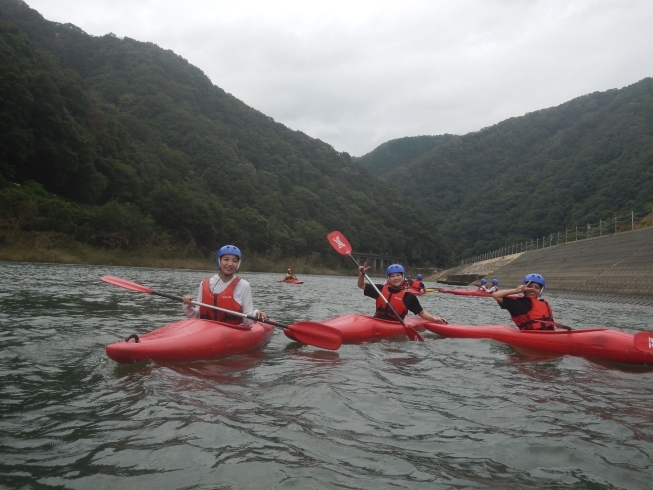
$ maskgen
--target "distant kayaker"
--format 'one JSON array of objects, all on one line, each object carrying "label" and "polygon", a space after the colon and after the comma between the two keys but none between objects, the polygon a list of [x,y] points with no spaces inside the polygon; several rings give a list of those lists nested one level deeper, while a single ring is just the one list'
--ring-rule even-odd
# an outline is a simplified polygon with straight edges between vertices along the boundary
[{"label": "distant kayaker", "polygon": [[[543,292],[545,285],[545,279],[539,274],[532,273],[525,276],[523,284],[516,288],[494,292],[492,296],[499,304],[502,309],[508,310],[514,323],[521,329],[530,330],[554,330],[554,326],[546,323],[541,323],[542,320],[553,322],[553,316],[551,308],[548,302],[540,297]],[[523,294],[523,297],[513,298],[507,297],[516,294]]]},{"label": "distant kayaker", "polygon": [[297,278],[293,272],[291,268],[288,268],[285,276],[285,280],[297,280]]},{"label": "distant kayaker", "polygon": [[486,288],[487,281],[484,277],[482,280],[481,278],[480,284],[473,284],[477,286],[477,291],[480,292],[489,292],[487,286]]},{"label": "distant kayaker", "polygon": [[[403,320],[409,311],[428,321],[439,323],[447,323],[444,318],[430,314],[422,308],[416,296],[411,293],[409,289],[404,289],[404,268],[399,264],[392,264],[386,269],[387,281],[385,284],[376,284],[377,287]],[[394,321],[398,321],[392,311],[380,297],[377,292],[371,284],[366,284],[364,273],[371,267],[365,262],[359,269],[358,282],[357,284],[359,288],[364,290],[364,295],[376,299],[376,311],[374,317]]]},{"label": "distant kayaker", "polygon": [[[216,252],[216,264],[218,268],[218,274],[203,280],[198,288],[197,301],[202,303],[209,304],[222,308],[250,315],[254,315],[260,319],[264,319],[268,316],[262,311],[254,309],[250,285],[246,280],[235,276],[241,264],[242,255],[240,250],[232,245],[225,245]],[[201,318],[219,321],[236,325],[242,323],[246,325],[254,323],[254,321],[208,308],[191,305],[192,296],[183,296],[183,310],[188,318]]]},{"label": "distant kayaker", "polygon": [[425,287],[422,281],[423,276],[421,275],[423,274],[417,274],[415,279],[412,283],[410,289],[416,292],[425,292]]},{"label": "distant kayaker", "polygon": [[493,293],[498,291],[498,281],[495,277],[493,280],[492,278],[492,286],[489,288],[487,290],[488,293]]}]

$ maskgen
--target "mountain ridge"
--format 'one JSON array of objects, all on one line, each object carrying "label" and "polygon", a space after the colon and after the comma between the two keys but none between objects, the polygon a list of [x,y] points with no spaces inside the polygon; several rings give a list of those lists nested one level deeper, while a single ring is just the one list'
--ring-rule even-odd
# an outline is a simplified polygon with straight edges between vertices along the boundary
[{"label": "mountain ridge", "polygon": [[[0,202],[7,203],[0,218],[12,228],[60,231],[97,245],[127,247],[164,237],[199,248],[206,254],[222,241],[237,242],[247,251],[276,257],[313,256],[326,263],[335,260],[325,237],[327,232],[339,228],[359,251],[407,257],[412,264],[444,266],[452,260],[451,249],[428,217],[407,199],[330,145],[283,126],[214,85],[203,72],[178,55],[152,44],[110,35],[92,37],[74,25],[49,22],[21,0],[0,0],[2,68],[12,75],[4,81],[4,149],[0,154]],[[21,216],[20,206],[9,206],[8,202],[21,201],[31,212]],[[20,190],[9,184],[13,182],[24,184]]]},{"label": "mountain ridge", "polygon": [[653,199],[653,79],[646,78],[627,87],[584,95],[554,107],[534,111],[523,116],[510,118],[494,125],[462,136],[455,136],[427,152],[402,160],[391,170],[384,172],[381,177],[396,184],[406,196],[414,198],[428,212],[440,229],[454,244],[459,257],[472,255],[562,229],[630,212],[650,209]]}]

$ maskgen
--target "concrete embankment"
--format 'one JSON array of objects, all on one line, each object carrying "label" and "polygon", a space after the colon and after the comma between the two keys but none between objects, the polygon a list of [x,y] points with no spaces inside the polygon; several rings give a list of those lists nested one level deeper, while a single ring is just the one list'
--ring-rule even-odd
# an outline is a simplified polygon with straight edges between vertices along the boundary
[{"label": "concrete embankment", "polygon": [[498,278],[501,288],[515,287],[521,283],[525,274],[533,272],[545,276],[547,291],[563,296],[586,297],[590,298],[653,305],[653,227],[643,229],[568,243],[502,258],[505,262],[501,265],[498,259],[462,266],[443,272],[436,279],[444,280],[463,271]]}]

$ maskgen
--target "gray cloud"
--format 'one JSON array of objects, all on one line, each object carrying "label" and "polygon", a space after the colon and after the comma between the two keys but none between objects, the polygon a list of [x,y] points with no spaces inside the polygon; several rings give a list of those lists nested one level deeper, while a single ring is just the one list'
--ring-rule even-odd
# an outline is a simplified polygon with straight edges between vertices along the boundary
[{"label": "gray cloud", "polygon": [[653,74],[653,2],[633,0],[498,0],[371,2],[333,0],[325,3],[289,2],[188,0],[184,2],[169,0],[30,0],[29,4],[50,20],[73,23],[93,35],[112,33],[154,43],[180,54],[205,72],[215,84],[274,119],[357,156],[392,138],[424,134],[463,133],[479,130],[509,117],[560,104],[585,93],[623,87]]}]

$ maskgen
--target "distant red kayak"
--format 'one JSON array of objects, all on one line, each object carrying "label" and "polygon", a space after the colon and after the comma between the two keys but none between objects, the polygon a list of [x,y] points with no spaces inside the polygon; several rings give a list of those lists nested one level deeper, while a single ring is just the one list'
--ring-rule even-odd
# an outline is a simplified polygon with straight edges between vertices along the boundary
[{"label": "distant red kayak", "polygon": [[282,279],[277,281],[278,282],[283,282],[291,284],[302,284],[305,282],[294,279]]},{"label": "distant red kayak", "polygon": [[172,323],[138,337],[139,343],[122,341],[108,345],[105,350],[109,358],[120,363],[132,363],[147,359],[158,361],[186,361],[218,357],[245,352],[260,347],[269,341],[274,331],[274,326],[257,322],[248,327],[228,325],[220,322],[197,319],[188,319]]},{"label": "distant red kayak", "polygon": [[[343,333],[343,342],[354,342],[382,338],[387,338],[399,335],[407,335],[404,328],[399,321],[389,321],[363,315],[355,314],[349,314],[318,322],[321,324],[332,327]],[[419,317],[407,317],[404,322],[418,331],[424,330],[424,325],[429,322]],[[288,330],[283,330],[287,337],[296,340]]]},{"label": "distant red kayak", "polygon": [[[493,295],[490,293],[473,290],[461,289],[438,289],[438,292],[451,294],[463,296],[486,297],[490,297]],[[509,295],[508,297],[513,298],[517,298],[521,295]]]},{"label": "distant red kayak", "polygon": [[411,288],[406,288],[406,291],[411,293],[416,296],[422,296],[426,294],[426,291],[421,291],[415,290]]},{"label": "distant red kayak", "polygon": [[430,331],[445,337],[458,338],[489,338],[513,346],[539,351],[560,354],[602,359],[626,364],[653,365],[653,333],[642,332],[635,335],[621,331],[604,328],[592,328],[588,329],[544,331],[534,330],[519,330],[516,326],[508,325],[485,325],[477,326],[427,323],[424,325]]},{"label": "distant red kayak", "polygon": [[464,296],[472,296],[487,297],[491,297],[491,293],[484,292],[472,290],[462,289],[438,289],[438,292]]}]

